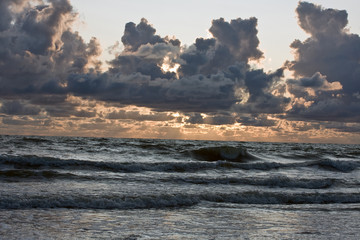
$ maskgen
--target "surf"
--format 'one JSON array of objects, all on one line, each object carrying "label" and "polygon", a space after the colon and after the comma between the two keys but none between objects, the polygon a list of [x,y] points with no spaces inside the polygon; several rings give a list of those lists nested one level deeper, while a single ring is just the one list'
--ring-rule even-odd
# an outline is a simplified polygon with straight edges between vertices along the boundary
[{"label": "surf", "polygon": [[249,153],[245,147],[220,146],[218,147],[206,147],[197,149],[190,152],[190,155],[194,158],[198,160],[205,161],[213,162],[214,161],[224,160],[232,162],[243,162],[249,160],[255,159],[255,157]]}]

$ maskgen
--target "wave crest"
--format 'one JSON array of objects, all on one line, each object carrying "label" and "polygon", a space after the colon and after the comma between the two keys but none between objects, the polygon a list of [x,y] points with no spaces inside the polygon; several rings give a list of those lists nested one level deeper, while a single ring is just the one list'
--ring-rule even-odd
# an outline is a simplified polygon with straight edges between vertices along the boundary
[{"label": "wave crest", "polygon": [[254,159],[254,158],[255,157],[248,153],[246,148],[244,147],[219,146],[221,147],[209,147],[201,148],[196,150],[192,150],[190,153],[193,158],[204,161],[212,161],[225,160],[233,162],[242,162],[247,160]]}]

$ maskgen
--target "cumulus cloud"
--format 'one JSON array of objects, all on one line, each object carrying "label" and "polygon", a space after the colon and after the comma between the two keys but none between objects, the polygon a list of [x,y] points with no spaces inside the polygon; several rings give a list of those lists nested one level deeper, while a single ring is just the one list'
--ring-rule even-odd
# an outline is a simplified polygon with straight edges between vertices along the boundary
[{"label": "cumulus cloud", "polygon": [[114,75],[105,74],[95,75],[91,74],[81,75],[70,75],[67,90],[78,96],[89,96],[104,101],[148,107],[165,111],[173,110],[190,111],[196,112],[201,111],[215,111],[221,108],[228,108],[237,101],[233,93],[234,81],[223,76],[223,74],[213,75],[206,77],[202,75],[195,75],[187,78],[175,79],[159,79],[151,80],[151,76],[136,73],[129,75],[116,74]]},{"label": "cumulus cloud", "polygon": [[[109,70],[101,71],[101,63],[98,59],[102,51],[99,42],[95,37],[86,43],[79,33],[72,30],[72,24],[78,19],[69,0],[40,0],[36,1],[22,0],[2,0],[0,4],[0,89],[1,113],[15,116],[13,123],[21,123],[19,116],[45,115],[51,118],[81,118],[102,119],[101,126],[112,120],[122,119],[142,121],[178,121],[167,112],[179,112],[185,116],[184,121],[187,125],[192,124],[227,125],[238,123],[247,126],[267,127],[276,126],[276,118],[295,120],[344,121],[360,122],[360,37],[346,29],[348,21],[346,11],[323,8],[314,4],[301,1],[296,9],[299,25],[310,37],[304,41],[296,40],[290,46],[294,51],[296,57],[274,72],[269,72],[249,66],[250,61],[260,61],[264,56],[259,47],[257,18],[226,20],[222,18],[213,20],[209,29],[210,38],[198,38],[188,47],[182,45],[180,40],[174,37],[157,35],[155,27],[144,18],[138,23],[126,23],[121,42],[124,49],[108,62]],[[70,99],[75,96],[85,101],[101,101],[111,107],[131,105],[153,109],[151,114],[117,109],[110,112],[98,112],[95,104],[84,105]],[[283,73],[286,68],[294,73],[294,78],[286,80]],[[11,118],[4,118],[8,124]]]},{"label": "cumulus cloud", "polygon": [[131,52],[137,51],[140,46],[148,44],[154,45],[157,43],[163,43],[164,41],[165,40],[158,35],[155,35],[156,31],[156,29],[151,26],[145,18],[142,18],[140,23],[136,25],[135,23],[131,22],[130,22],[125,25],[125,29],[124,34],[121,39],[122,42],[125,47],[125,50]]},{"label": "cumulus cloud", "polygon": [[[325,9],[320,6],[310,3],[304,2],[300,2],[296,10],[297,11],[299,24],[304,31],[311,35],[310,37],[302,42],[296,39],[290,46],[295,50],[295,60],[286,63],[289,69],[294,72],[297,80],[287,80],[289,92],[295,96],[296,103],[288,113],[291,118],[337,121],[359,121],[360,117],[359,107],[360,101],[355,96],[360,90],[360,47],[360,39],[359,35],[350,33],[346,27],[348,23],[347,12],[343,10]],[[299,98],[302,98],[302,104],[300,103]]]},{"label": "cumulus cloud", "polygon": [[284,91],[284,85],[279,83],[279,82],[283,76],[283,69],[279,69],[272,73],[266,73],[262,70],[258,70],[248,71],[245,78],[245,83],[248,90],[249,96],[248,100],[244,103],[237,104],[233,107],[239,112],[250,113],[268,113],[270,114],[283,113],[285,108],[290,101],[290,99],[281,95],[277,95],[273,93],[276,87],[280,94]]},{"label": "cumulus cloud", "polygon": [[257,19],[253,17],[249,19],[242,19],[240,18],[229,21],[231,22],[227,22],[222,18],[217,20],[213,20],[211,28],[209,30],[218,42],[220,46],[226,46],[233,55],[234,59],[241,61],[247,61],[250,59],[258,59],[262,57],[263,53],[258,49],[259,41],[257,34],[258,32],[256,28],[257,26]]},{"label": "cumulus cloud", "polygon": [[[34,93],[38,94],[42,91],[51,91],[51,86],[55,86],[61,84],[65,84],[69,73],[81,73],[86,71],[89,63],[100,64],[93,61],[93,57],[98,56],[100,52],[98,41],[94,38],[86,44],[79,34],[71,30],[71,25],[76,18],[76,16],[68,0],[53,0],[46,2],[38,1],[39,5],[33,6],[31,1],[23,1],[2,1],[1,11],[5,13],[2,17],[10,18],[10,22],[8,21],[2,22],[0,29],[0,92],[2,96],[24,95]],[[15,4],[21,5],[21,9],[15,8]]]},{"label": "cumulus cloud", "polygon": [[[214,20],[209,31],[213,34],[213,38],[206,39],[198,38],[193,45],[188,48],[183,47],[178,39],[156,35],[156,29],[143,18],[139,24],[130,23],[126,25],[122,41],[125,47],[124,51],[109,63],[111,67],[108,72],[95,75],[91,73],[83,75],[73,74],[69,77],[67,91],[79,96],[89,96],[104,101],[117,102],[153,108],[159,111],[206,112],[216,112],[222,110],[230,110],[237,102],[241,101],[246,105],[240,110],[248,112],[281,112],[288,100],[282,97],[272,95],[271,88],[282,75],[282,69],[268,74],[261,70],[252,70],[248,64],[249,60],[262,58],[262,52],[258,49],[259,41],[257,37],[257,18],[243,19],[238,18],[227,23],[224,19]],[[250,95],[244,96],[240,92]],[[265,104],[265,100],[271,102]],[[246,99],[250,99],[248,104]]]},{"label": "cumulus cloud", "polygon": [[288,119],[307,120],[331,121],[360,122],[360,103],[347,99],[342,99],[334,98],[328,97],[330,98],[326,98],[312,102],[310,106],[303,105],[298,103],[293,106],[287,113]]},{"label": "cumulus cloud", "polygon": [[[18,95],[29,100],[29,95],[51,95],[64,96],[71,94],[82,97],[117,103],[149,107],[161,111],[206,112],[216,112],[220,110],[229,110],[236,103],[240,101],[246,104],[247,98],[251,107],[245,106],[240,110],[248,112],[258,112],[262,110],[269,112],[279,112],[286,100],[273,96],[270,91],[271,85],[279,75],[278,73],[267,74],[261,70],[251,70],[248,61],[252,59],[259,59],[264,55],[258,48],[259,42],[257,35],[257,18],[235,19],[228,22],[221,18],[213,21],[209,30],[214,38],[204,39],[200,38],[189,48],[183,47],[178,39],[156,35],[156,29],[144,18],[137,24],[131,22],[126,24],[122,41],[125,49],[109,63],[110,69],[106,72],[100,72],[96,58],[100,53],[100,45],[94,37],[89,43],[85,43],[79,34],[71,30],[71,24],[77,19],[68,0],[43,2],[37,6],[27,4],[21,12],[12,13],[14,24],[1,31],[2,63],[0,67],[8,71],[3,71],[0,82],[4,96]],[[47,104],[44,108],[49,114],[66,116],[74,113],[72,105],[62,103],[52,109]],[[10,2],[7,6],[7,12],[11,12]],[[243,92],[250,96],[244,96],[238,93]],[[93,70],[87,68],[91,62]],[[259,85],[259,90],[255,89],[254,85]],[[264,101],[270,102],[264,105]]]},{"label": "cumulus cloud", "polygon": [[[342,90],[342,85],[338,82],[331,82],[331,83],[327,81],[326,76],[322,75],[318,72],[311,77],[306,77],[298,79],[287,79],[287,85],[289,92],[298,98],[301,97],[306,99],[307,101],[319,99],[320,95],[324,92],[334,91],[338,91]],[[329,97],[328,95],[325,96]]]},{"label": "cumulus cloud", "polygon": [[179,57],[185,62],[181,64],[179,71],[181,76],[193,75],[198,73],[207,74],[215,73],[220,70],[223,70],[232,65],[238,62],[246,63],[250,60],[258,60],[263,57],[263,53],[258,49],[259,41],[257,34],[257,19],[253,17],[249,19],[243,19],[239,18],[227,22],[222,18],[212,21],[212,25],[209,30],[213,37],[208,39],[200,38],[196,39],[195,44],[190,47]]},{"label": "cumulus cloud", "polygon": [[328,82],[341,82],[344,92],[349,93],[353,93],[360,90],[360,67],[359,63],[360,57],[360,39],[359,35],[350,33],[346,27],[348,21],[347,16],[347,12],[343,10],[324,9],[320,6],[305,2],[300,2],[297,11],[299,24],[305,32],[309,33],[310,37],[304,41],[296,40],[290,45],[295,51],[295,60],[288,63],[289,69],[294,71],[296,75],[306,77],[311,76],[317,72],[327,76]]}]

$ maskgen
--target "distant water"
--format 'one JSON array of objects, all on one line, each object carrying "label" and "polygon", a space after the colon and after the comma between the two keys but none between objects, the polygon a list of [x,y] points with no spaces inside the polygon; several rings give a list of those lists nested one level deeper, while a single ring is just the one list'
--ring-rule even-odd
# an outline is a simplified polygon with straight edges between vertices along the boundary
[{"label": "distant water", "polygon": [[360,233],[360,145],[354,145],[231,142],[166,140],[54,137],[0,136],[0,239],[231,239],[359,239]]}]

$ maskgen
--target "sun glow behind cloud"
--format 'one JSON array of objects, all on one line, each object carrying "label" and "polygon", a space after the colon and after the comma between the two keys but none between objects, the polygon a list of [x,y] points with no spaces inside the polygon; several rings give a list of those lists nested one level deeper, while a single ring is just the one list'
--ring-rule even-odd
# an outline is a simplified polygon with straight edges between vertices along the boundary
[{"label": "sun glow behind cloud", "polygon": [[167,72],[174,73],[176,74],[176,78],[179,78],[178,71],[178,70],[181,65],[177,63],[173,63],[169,57],[167,56],[165,56],[163,60],[163,63],[160,68],[161,68],[163,72]]}]

